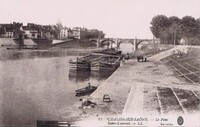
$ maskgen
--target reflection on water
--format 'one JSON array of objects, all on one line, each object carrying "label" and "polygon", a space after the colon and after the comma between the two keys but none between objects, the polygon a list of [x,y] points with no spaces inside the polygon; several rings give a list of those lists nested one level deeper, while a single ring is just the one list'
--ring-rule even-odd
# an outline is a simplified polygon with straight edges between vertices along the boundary
[{"label": "reflection on water", "polygon": [[[61,49],[57,50],[59,49],[43,50],[25,50],[21,49],[17,50],[10,50],[0,49],[0,61],[13,60],[29,59],[36,58],[44,58],[55,57],[72,56],[82,56],[87,54],[91,52],[91,50],[96,50],[94,49],[87,49],[89,50],[83,49],[72,50],[68,49]],[[97,50],[98,52],[98,49]]]},{"label": "reflection on water", "polygon": [[90,77],[90,72],[88,71],[81,71],[69,70],[69,72],[68,77],[70,81],[78,82],[85,81],[89,81]]},{"label": "reflection on water", "polygon": [[106,71],[100,72],[96,71],[98,72],[92,71],[90,75],[91,75],[91,78],[94,78],[98,80],[104,80],[108,78],[108,77],[112,75],[113,71]]},{"label": "reflection on water", "polygon": [[31,51],[30,50],[28,51],[21,50],[15,51],[17,50],[13,50],[9,51],[2,52],[1,51],[0,60],[4,61],[2,60],[19,60],[24,59],[39,58],[57,57],[64,56],[68,54],[63,52],[57,51],[47,51],[49,50],[43,51],[33,51],[35,50]]},{"label": "reflection on water", "polygon": [[69,70],[69,72],[68,76],[70,81],[78,82],[89,81],[90,79],[94,79],[99,81],[107,79],[108,77],[112,75],[113,72],[111,71],[105,71],[101,72],[97,71],[90,71],[92,72],[88,71],[81,71]]}]

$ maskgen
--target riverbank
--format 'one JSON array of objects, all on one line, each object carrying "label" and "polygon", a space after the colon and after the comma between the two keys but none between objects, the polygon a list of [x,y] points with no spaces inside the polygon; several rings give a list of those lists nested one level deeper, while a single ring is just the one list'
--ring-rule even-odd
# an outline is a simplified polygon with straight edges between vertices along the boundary
[{"label": "riverbank", "polygon": [[[128,61],[127,61],[110,77],[91,95],[91,98],[95,100],[98,104],[100,106],[96,108],[98,109],[91,109],[88,114],[92,113],[90,114],[93,116],[102,116],[115,115],[119,115],[123,113],[123,110],[132,87],[137,92],[136,87],[141,85],[144,84],[150,84],[166,86],[165,85],[181,84],[183,82],[181,82],[174,77],[172,76],[172,72],[169,71],[164,65],[156,63],[150,62],[139,63],[135,60],[130,60]],[[103,95],[107,93],[110,97],[112,101],[111,103],[102,103]],[[133,111],[138,111],[143,107],[138,106],[139,109]],[[143,96],[142,94],[138,94],[137,97]],[[158,112],[156,108],[155,110],[150,112]]]},{"label": "riverbank", "polygon": [[[198,113],[199,101],[199,95],[198,91],[200,87],[199,85],[193,85],[184,81],[180,80],[174,76],[174,73],[166,65],[162,64],[159,60],[172,54],[173,48],[168,51],[162,52],[156,56],[151,57],[148,62],[138,62],[135,60],[129,60],[122,64],[120,68],[116,71],[104,82],[101,85],[90,97],[94,101],[98,104],[95,108],[87,109],[82,109],[82,116],[86,118],[94,118],[120,115],[123,114],[127,114],[154,115],[171,114],[175,113],[179,114]],[[113,102],[107,103],[103,102],[103,96],[107,93]],[[194,105],[189,106],[185,106],[192,103]],[[188,95],[183,97],[179,94]],[[190,99],[194,100],[196,102],[191,102]],[[175,49],[177,50],[177,46]],[[180,48],[181,50],[184,48]]]}]

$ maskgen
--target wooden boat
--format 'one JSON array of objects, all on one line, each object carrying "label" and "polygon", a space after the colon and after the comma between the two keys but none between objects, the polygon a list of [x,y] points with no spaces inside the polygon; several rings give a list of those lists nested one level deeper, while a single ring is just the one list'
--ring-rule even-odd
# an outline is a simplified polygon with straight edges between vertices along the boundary
[{"label": "wooden boat", "polygon": [[88,86],[83,88],[82,88],[75,91],[76,93],[75,97],[76,96],[82,96],[90,94],[96,90],[97,88],[97,86]]},{"label": "wooden boat", "polygon": [[100,58],[101,56],[102,58],[102,54],[89,54],[89,55],[82,57],[78,58],[78,57],[75,59],[74,60],[70,59],[69,61],[69,65],[71,70],[75,70],[79,71],[80,70],[89,71],[90,69],[90,63],[95,60]]},{"label": "wooden boat", "polygon": [[105,56],[98,60],[91,63],[90,67],[92,71],[110,71],[108,72],[112,71],[115,71],[120,65],[120,61],[121,57],[120,56],[112,55],[105,55]]}]

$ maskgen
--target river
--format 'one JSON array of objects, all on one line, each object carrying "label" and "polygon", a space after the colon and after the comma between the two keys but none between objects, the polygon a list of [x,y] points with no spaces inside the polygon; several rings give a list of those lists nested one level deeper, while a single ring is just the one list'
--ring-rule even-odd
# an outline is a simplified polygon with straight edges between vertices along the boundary
[{"label": "river", "polygon": [[[0,61],[0,125],[8,125],[12,126],[16,125],[23,126],[31,125],[36,126],[36,120],[65,120],[69,117],[74,117],[79,114],[74,114],[73,110],[74,112],[78,108],[76,105],[79,101],[80,98],[75,97],[75,90],[86,86],[89,81],[93,85],[101,85],[102,82],[109,77],[113,73],[101,73],[79,72],[70,71],[69,68],[68,62],[70,58],[76,58],[80,53],[75,51],[75,53],[71,51],[66,53],[67,49],[63,51],[44,51],[19,50],[1,50]],[[87,49],[83,50],[86,51]]]}]

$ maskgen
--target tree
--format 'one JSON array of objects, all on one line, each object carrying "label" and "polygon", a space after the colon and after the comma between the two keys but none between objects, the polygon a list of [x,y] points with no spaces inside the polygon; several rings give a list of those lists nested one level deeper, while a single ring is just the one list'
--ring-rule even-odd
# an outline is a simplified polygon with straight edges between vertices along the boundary
[{"label": "tree", "polygon": [[198,29],[196,33],[192,38],[191,36],[189,39],[189,41],[191,45],[200,45],[200,18],[198,18],[197,20],[196,18],[197,28]]},{"label": "tree", "polygon": [[200,37],[200,18],[199,18],[195,21],[197,22],[198,30],[198,35],[197,33],[199,39]]},{"label": "tree", "polygon": [[95,30],[88,32],[85,38],[104,38],[105,34],[104,35],[103,31]]},{"label": "tree", "polygon": [[152,25],[150,28],[153,34],[156,38],[160,38],[162,43],[164,43],[164,41],[167,37],[168,39],[168,33],[167,35],[168,31],[167,30],[170,24],[168,18],[164,15],[158,15],[154,17],[153,18],[151,22],[151,26]]},{"label": "tree", "polygon": [[180,38],[180,24],[181,20],[177,17],[175,16],[171,16],[173,17],[169,17],[169,22],[170,24],[168,30],[171,37],[170,41],[171,40],[172,43],[173,41],[173,44],[177,44],[177,40],[181,39]]},{"label": "tree", "polygon": [[166,16],[162,15],[158,15],[152,18],[151,25],[152,25],[150,28],[154,36],[160,39],[161,41],[161,43],[165,43],[166,45],[166,41],[169,44],[178,44],[179,40],[182,38],[184,38],[187,43],[190,44],[200,44],[200,18],[195,20],[196,19],[190,16],[186,16],[181,19],[177,18],[179,17],[174,16],[167,18]]},{"label": "tree", "polygon": [[182,36],[186,38],[188,42],[189,41],[190,41],[191,38],[193,38],[198,35],[199,28],[198,23],[193,17],[189,16],[186,16],[182,18],[181,23],[180,29],[181,27],[181,32]]}]

